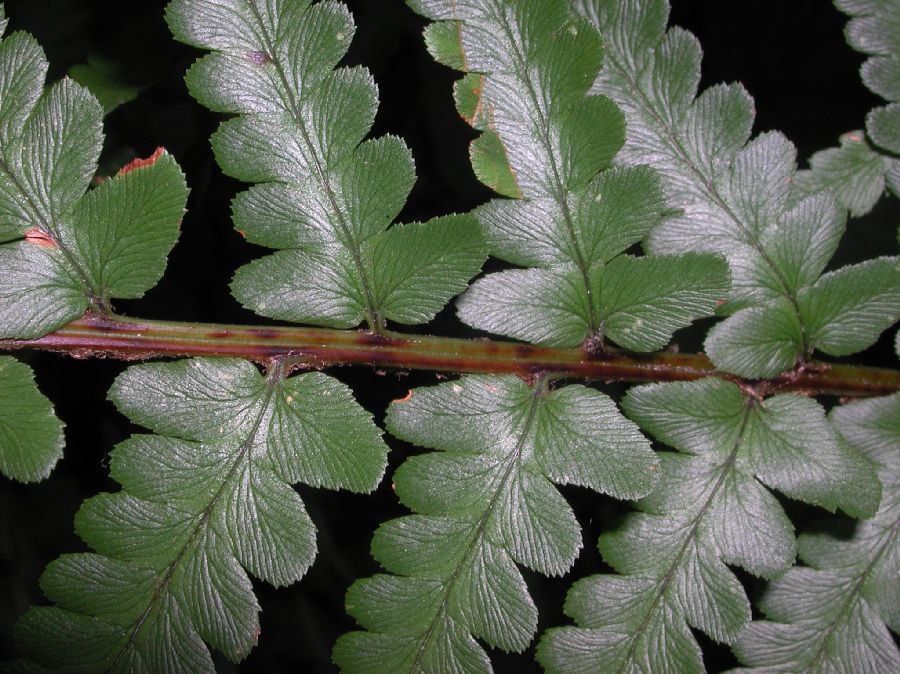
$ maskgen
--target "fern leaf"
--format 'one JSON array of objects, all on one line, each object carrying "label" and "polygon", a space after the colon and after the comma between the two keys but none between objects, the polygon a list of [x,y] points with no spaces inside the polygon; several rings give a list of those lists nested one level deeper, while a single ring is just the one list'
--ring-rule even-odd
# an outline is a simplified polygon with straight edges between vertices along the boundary
[{"label": "fern leaf", "polygon": [[496,273],[476,282],[457,304],[460,317],[472,326],[519,339],[559,346],[575,346],[590,338],[594,344],[607,337],[628,349],[646,352],[666,345],[675,330],[710,312],[727,290],[727,268],[715,255],[669,256],[652,261],[621,255],[660,221],[664,208],[656,176],[644,167],[605,171],[624,140],[623,115],[606,96],[585,96],[600,66],[601,49],[598,31],[582,19],[572,16],[565,0],[458,2],[447,0],[421,0],[411,4],[419,12],[437,21],[426,30],[426,43],[437,60],[470,73],[456,86],[460,113],[484,133],[470,146],[474,173],[488,186],[513,199],[494,200],[475,211],[490,243],[490,252],[498,258],[527,268]]},{"label": "fern leaf", "polygon": [[866,131],[853,131],[840,137],[840,148],[831,148],[814,154],[810,161],[810,170],[799,173],[796,191],[802,194],[825,188],[833,190],[839,201],[855,216],[864,215],[872,209],[887,188],[900,197],[900,161],[896,157],[900,152],[900,9],[895,2],[875,0],[836,0],[836,6],[851,17],[845,29],[846,40],[854,49],[870,56],[861,67],[862,80],[871,91],[887,100],[889,104],[872,109],[866,117]]},{"label": "fern leaf", "polygon": [[[0,338],[37,338],[84,314],[89,308],[108,313],[112,297],[137,298],[157,283],[165,268],[167,255],[176,240],[187,197],[185,180],[173,158],[161,150],[143,167],[122,173],[85,193],[96,170],[102,139],[102,109],[88,90],[68,79],[44,88],[48,65],[40,45],[29,34],[15,33],[0,40],[0,270]],[[30,368],[6,357],[0,359],[0,472],[16,480],[35,481],[46,477],[62,454],[62,423],[54,417],[50,403],[35,389]],[[8,24],[0,4],[0,36]]]},{"label": "fern leaf", "polygon": [[[719,252],[727,257],[731,267],[732,289],[729,302],[719,309],[730,317],[713,328],[705,345],[707,353],[719,368],[746,377],[772,377],[818,349],[836,356],[849,352],[815,336],[815,326],[833,318],[851,326],[854,352],[873,344],[881,332],[900,318],[900,273],[895,258],[888,262],[891,287],[874,300],[857,284],[819,277],[836,249],[845,228],[845,213],[830,193],[818,192],[798,201],[792,198],[791,185],[796,173],[796,150],[779,132],[764,133],[748,143],[753,121],[753,102],[741,85],[717,85],[696,96],[700,73],[701,50],[693,35],[676,27],[666,31],[669,6],[667,0],[637,0],[625,3],[608,0],[578,0],[575,5],[605,35],[607,48],[606,61],[591,91],[609,96],[623,109],[630,132],[616,162],[624,166],[648,163],[661,173],[668,206],[682,213],[661,223],[650,232],[645,243],[652,253]],[[832,292],[820,287],[840,284],[844,302],[840,314],[809,313],[815,298]],[[859,324],[853,319],[864,314],[865,320]]]},{"label": "fern leaf", "polygon": [[380,330],[384,319],[410,324],[429,321],[478,272],[488,253],[478,227],[470,216],[454,216],[387,229],[403,205],[415,179],[411,153],[400,139],[390,136],[363,141],[373,122],[377,106],[377,91],[369,72],[359,67],[333,69],[350,44],[355,29],[349,12],[340,2],[276,2],[264,7],[249,0],[177,0],[168,7],[169,24],[178,39],[211,52],[189,70],[186,81],[193,96],[213,110],[238,114],[221,125],[211,143],[225,173],[256,185],[238,196],[233,203],[235,227],[250,241],[279,251],[240,268],[231,284],[233,294],[245,307],[268,317],[345,329],[366,321],[371,329]]},{"label": "fern leaf", "polygon": [[346,386],[318,372],[287,378],[278,364],[264,377],[246,360],[199,359],[132,367],[117,379],[109,396],[129,419],[159,434],[134,436],[112,451],[111,474],[124,488],[119,493],[98,495],[85,503],[76,519],[76,530],[96,553],[66,555],[50,565],[41,580],[43,591],[58,606],[32,608],[17,624],[17,639],[26,657],[51,668],[79,671],[214,672],[205,641],[235,662],[245,658],[259,635],[258,606],[246,571],[279,587],[300,579],[315,557],[315,530],[297,493],[289,485],[294,482],[366,492],[375,488],[384,470],[387,450],[368,414],[358,407]]},{"label": "fern leaf", "polygon": [[113,178],[85,194],[96,169],[102,141],[102,109],[89,91],[68,78],[43,89],[48,64],[39,45],[31,36],[17,32],[0,41],[0,269],[0,338],[35,338],[81,315],[90,307],[107,312],[111,297],[136,298],[155,285],[164,271],[167,254],[175,243],[188,192],[176,162],[162,151],[152,164]]},{"label": "fern leaf", "polygon": [[97,99],[103,108],[104,114],[108,115],[118,107],[135,99],[144,87],[128,84],[128,74],[124,72],[122,66],[114,61],[98,55],[87,56],[86,62],[73,65],[69,70],[69,76],[74,80],[88,89]]},{"label": "fern leaf", "polygon": [[759,402],[744,395],[735,384],[711,378],[695,382],[648,385],[631,389],[622,402],[624,411],[658,439],[683,452],[661,454],[661,482],[618,527],[601,535],[599,546],[603,558],[619,573],[592,577],[575,582],[564,608],[579,626],[551,629],[539,644],[538,659],[550,671],[704,672],[700,650],[689,628],[697,628],[721,643],[735,643],[750,620],[750,604],[740,583],[726,565],[736,565],[765,578],[777,577],[792,565],[796,549],[792,525],[767,486],[790,496],[834,511],[837,507],[855,516],[869,516],[877,509],[879,483],[869,463],[841,443],[816,401],[792,395],[778,395]]},{"label": "fern leaf", "polygon": [[[862,66],[861,71],[863,81],[868,88],[888,101],[888,105],[873,109],[867,116],[866,129],[869,137],[875,145],[895,155],[900,154],[900,8],[894,3],[883,0],[836,0],[837,7],[851,17],[845,31],[848,43],[855,49],[870,56]],[[894,160],[886,173],[888,184],[895,194],[900,194],[900,161]]]},{"label": "fern leaf", "polygon": [[64,441],[63,425],[55,415],[50,401],[40,393],[35,385],[31,368],[15,359],[3,355],[0,359],[0,473],[9,478],[25,482],[38,481],[48,476],[53,467],[62,455]]},{"label": "fern leaf", "polygon": [[796,200],[822,190],[830,190],[840,204],[849,210],[851,216],[858,217],[869,213],[885,192],[886,179],[890,178],[894,193],[900,192],[900,161],[880,152],[869,143],[863,130],[854,130],[839,137],[839,147],[818,151],[809,159],[810,169],[796,172],[793,184],[792,199]]},{"label": "fern leaf", "polygon": [[900,516],[900,393],[889,397],[858,402],[835,408],[830,416],[843,437],[876,465],[884,489],[879,510],[872,518],[848,527],[847,522],[829,521],[799,537],[799,555],[805,566],[796,566],[770,585],[759,604],[769,620],[753,621],[733,648],[742,662],[757,671],[778,672],[823,672],[834,671],[887,672],[900,670],[900,652],[889,631],[900,632]]},{"label": "fern leaf", "polygon": [[528,646],[537,626],[537,612],[515,563],[547,575],[561,575],[571,567],[581,547],[580,529],[569,506],[550,483],[582,485],[621,498],[635,498],[650,491],[657,467],[655,456],[635,425],[622,417],[609,397],[579,385],[550,391],[544,378],[530,386],[513,377],[472,376],[431,388],[413,390],[409,400],[393,402],[386,423],[392,435],[442,452],[410,457],[394,476],[397,495],[415,514],[391,521],[378,528],[372,546],[373,554],[389,573],[355,582],[347,594],[347,609],[367,631],[343,635],[335,647],[334,660],[345,671],[469,672],[490,670],[489,660],[473,636],[506,651],[520,652]]}]

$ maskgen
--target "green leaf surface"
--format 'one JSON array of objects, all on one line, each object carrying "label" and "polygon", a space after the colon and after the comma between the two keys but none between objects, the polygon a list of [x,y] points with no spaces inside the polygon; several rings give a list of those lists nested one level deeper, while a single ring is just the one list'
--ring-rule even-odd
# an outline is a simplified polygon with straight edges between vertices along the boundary
[{"label": "green leaf surface", "polygon": [[[584,282],[577,270],[567,269],[562,274],[559,270],[539,269],[512,270],[491,274],[477,281],[457,303],[459,316],[465,322],[487,331],[526,341],[561,347],[578,345],[588,337],[592,311],[596,312],[596,303],[588,304],[594,299],[581,292]],[[600,279],[596,277],[589,279],[591,289],[598,290]]]},{"label": "green leaf surface", "polygon": [[880,147],[894,154],[900,154],[900,103],[893,103],[886,106],[875,108],[867,115],[866,124],[867,132],[874,143]]},{"label": "green leaf surface", "polygon": [[707,254],[686,254],[678,256],[654,256],[637,258],[622,254],[609,263],[605,271],[600,291],[600,313],[602,317],[603,333],[622,347],[636,351],[651,351],[664,348],[668,343],[674,330],[690,325],[696,317],[711,313],[716,303],[723,300],[729,291],[727,262],[721,257]]},{"label": "green leaf surface", "polygon": [[800,297],[801,314],[808,331],[808,343],[825,352],[837,356],[848,355],[871,346],[883,331],[900,319],[900,257],[881,257],[835,271],[822,276],[817,283]]},{"label": "green leaf surface", "polygon": [[876,57],[867,59],[860,70],[863,81],[868,88],[877,94],[890,101],[900,101],[900,54],[895,54],[888,58]]},{"label": "green leaf surface", "polygon": [[456,70],[465,70],[464,55],[461,50],[460,45],[459,23],[451,21],[442,21],[429,24],[423,32],[426,48],[435,60],[444,65]]},{"label": "green leaf surface", "polygon": [[840,204],[849,209],[851,216],[858,217],[867,214],[882,196],[885,189],[885,175],[892,164],[896,161],[877,152],[868,144],[862,131],[853,131],[840,136],[840,148],[831,148],[817,152],[810,159],[810,170],[798,171],[792,185],[795,196],[807,196],[824,189],[831,190]]},{"label": "green leaf surface", "polygon": [[[461,319],[477,328],[523,340],[558,346],[575,346],[589,338],[606,336],[628,349],[647,351],[666,344],[674,331],[698,317],[711,314],[729,279],[726,268],[710,257],[704,270],[695,261],[618,262],[607,271],[606,264],[639,240],[662,219],[664,208],[656,176],[645,168],[606,171],[624,141],[624,118],[608,97],[585,95],[600,66],[602,48],[596,29],[572,14],[564,0],[491,1],[481,3],[417,2],[413,8],[438,22],[426,29],[426,44],[439,62],[468,71],[455,93],[461,115],[483,133],[471,144],[470,155],[477,178],[511,200],[495,200],[475,211],[496,258],[531,268],[492,274],[477,282],[458,304]],[[670,264],[684,271],[680,285],[665,288],[671,278],[661,271]],[[623,278],[626,271],[643,277]]]},{"label": "green leaf surface", "polygon": [[528,341],[563,347],[576,345],[593,336],[588,327],[592,315],[598,319],[599,330],[594,335],[607,336],[622,347],[636,351],[650,351],[664,347],[676,329],[689,325],[696,316],[712,312],[715,305],[728,291],[726,262],[716,255],[689,254],[680,256],[633,257],[621,254],[608,264],[595,267],[589,279],[592,292],[589,296],[581,292],[583,280],[577,270],[569,268],[564,274],[556,269],[535,268],[494,273],[476,282],[458,302],[459,315],[467,322],[493,332]]},{"label": "green leaf surface", "polygon": [[370,256],[374,282],[374,294],[384,313],[400,323],[413,324],[427,322],[437,314],[451,298],[465,290],[471,277],[480,267],[486,256],[486,247],[477,221],[469,215],[456,215],[435,218],[423,224],[394,225],[385,235],[374,240],[371,248],[366,248],[365,253]]},{"label": "green leaf surface", "polygon": [[814,154],[810,161],[811,170],[799,173],[795,188],[806,193],[825,188],[832,190],[840,203],[849,209],[853,216],[866,215],[883,195],[885,183],[895,185],[900,163],[896,156],[900,150],[900,73],[900,12],[896,2],[876,0],[835,0],[835,6],[851,17],[845,29],[846,39],[853,48],[870,56],[860,70],[863,82],[869,89],[892,103],[871,110],[866,118],[867,141],[860,130],[840,136],[840,147],[825,150]]},{"label": "green leaf surface", "polygon": [[[4,240],[13,242],[2,247],[3,267],[10,270],[0,280],[0,316],[0,336],[29,338],[38,336],[81,314],[87,306],[90,284],[86,271],[69,249],[72,215],[75,205],[84,193],[96,167],[101,142],[99,106],[89,93],[73,82],[65,80],[47,89],[39,98],[23,98],[10,113],[21,115],[14,126],[16,134],[3,144],[5,158],[0,165],[0,231]],[[10,69],[19,65],[13,58],[0,60],[0,68],[12,79]],[[44,285],[53,289],[46,299],[38,295]],[[44,249],[38,255],[29,249],[35,245]],[[30,39],[19,42],[29,46]]]},{"label": "green leaf surface", "polygon": [[233,201],[235,227],[251,241],[280,251],[239,268],[231,285],[234,296],[246,307],[268,317],[345,329],[364,323],[379,331],[385,319],[407,324],[427,322],[477,274],[488,253],[478,228],[466,217],[438,218],[426,223],[387,228],[403,206],[415,180],[413,161],[402,140],[389,136],[365,141],[377,109],[377,91],[371,75],[362,67],[334,68],[347,51],[355,29],[349,10],[333,1],[280,3],[266,8],[245,0],[225,3],[215,0],[177,0],[169,5],[167,16],[172,32],[182,41],[213,52],[194,63],[186,78],[192,95],[212,110],[238,114],[222,124],[211,140],[218,161],[227,175],[256,184]]},{"label": "green leaf surface", "polygon": [[[718,311],[733,317],[711,332],[705,346],[718,369],[751,378],[769,377],[789,368],[816,348],[825,346],[806,337],[816,330],[815,317],[802,309],[802,298],[815,285],[837,248],[845,226],[844,203],[859,211],[867,209],[883,190],[887,161],[873,154],[859,133],[845,135],[841,150],[831,150],[815,158],[813,172],[801,173],[796,187],[796,149],[780,132],[766,132],[749,141],[753,122],[753,102],[741,85],[716,85],[697,95],[700,73],[701,50],[694,36],[679,28],[666,29],[669,7],[667,0],[639,0],[625,4],[611,0],[577,0],[576,8],[603,33],[606,46],[605,63],[590,92],[612,98],[624,112],[629,135],[615,161],[624,166],[649,164],[660,172],[667,206],[674,215],[662,221],[648,233],[644,246],[653,254],[682,254],[690,251],[720,253],[728,259],[733,283],[728,300]],[[875,306],[861,302],[858,316],[869,328],[884,322]],[[834,196],[822,189],[840,181],[845,191]],[[853,295],[853,289],[843,287],[840,291]]]},{"label": "green leaf surface", "polygon": [[489,659],[474,638],[506,651],[520,652],[529,645],[537,626],[537,613],[516,563],[547,575],[562,575],[572,566],[581,546],[580,529],[570,508],[551,483],[581,485],[622,498],[636,498],[651,490],[658,467],[655,455],[635,425],[622,417],[609,397],[580,385],[550,390],[542,379],[531,386],[514,377],[469,376],[437,387],[414,389],[408,400],[394,402],[388,412],[387,429],[404,440],[442,451],[409,458],[393,477],[399,499],[416,513],[387,522],[376,531],[372,553],[389,573],[355,582],[347,594],[347,609],[367,632],[353,632],[338,639],[333,660],[345,671],[430,671],[451,672],[490,671]]},{"label": "green leaf surface", "polygon": [[124,489],[87,500],[76,517],[76,530],[96,553],[64,556],[49,566],[40,583],[55,607],[32,608],[17,624],[17,639],[25,655],[40,664],[59,669],[148,672],[171,671],[214,671],[205,642],[233,661],[244,659],[259,637],[258,607],[247,572],[278,587],[302,578],[316,553],[315,528],[291,482],[366,492],[375,488],[384,471],[387,450],[369,415],[356,404],[346,386],[318,372],[287,378],[276,364],[264,378],[251,363],[232,359],[198,359],[133,367],[117,378],[109,397],[134,422],[159,434],[137,435],[119,445],[111,454],[111,473]]},{"label": "green leaf surface", "polygon": [[64,443],[63,424],[55,415],[51,403],[36,387],[33,373],[30,367],[9,356],[0,356],[0,473],[9,478],[24,482],[35,482],[46,478],[62,455]]},{"label": "green leaf surface", "polygon": [[469,153],[473,170],[476,176],[481,182],[500,195],[513,198],[522,198],[522,193],[516,181],[516,177],[511,168],[505,147],[496,132],[491,129],[485,129],[483,133],[471,143]]},{"label": "green leaf surface", "polygon": [[4,273],[0,275],[0,338],[36,338],[82,315],[88,307],[88,300],[80,285],[80,280],[59,249],[46,246],[43,238],[0,245],[0,266]]},{"label": "green leaf surface", "polygon": [[845,36],[848,43],[856,50],[871,57],[864,64],[862,69],[863,79],[867,86],[874,92],[889,100],[900,100],[900,84],[894,76],[900,56],[900,42],[897,27],[900,22],[900,8],[890,0],[834,0],[837,8],[851,17],[845,28]]},{"label": "green leaf surface", "polygon": [[76,64],[69,69],[69,76],[74,80],[85,87],[95,96],[107,115],[120,106],[135,99],[141,91],[141,87],[127,84],[123,80],[123,74],[120,64],[101,56],[90,55],[85,63]]},{"label": "green leaf surface", "polygon": [[879,500],[878,482],[869,463],[842,442],[815,401],[792,395],[778,395],[759,402],[744,395],[735,384],[710,378],[694,382],[657,384],[631,388],[621,404],[626,413],[659,440],[683,452],[661,454],[661,480],[652,493],[637,503],[640,513],[633,513],[600,537],[599,548],[606,562],[617,572],[579,580],[568,594],[565,609],[579,626],[551,629],[539,644],[538,659],[548,671],[609,671],[704,672],[700,649],[689,628],[699,629],[719,643],[735,643],[750,620],[750,604],[740,583],[726,565],[735,565],[764,578],[775,578],[791,566],[796,550],[792,524],[767,486],[795,498],[830,509],[840,508],[859,517],[873,514]]},{"label": "green leaf surface", "polygon": [[831,671],[888,672],[900,669],[900,652],[890,632],[900,633],[900,586],[897,582],[900,567],[900,393],[888,397],[856,402],[835,408],[830,416],[843,438],[875,464],[883,487],[883,496],[877,512],[872,518],[853,525],[845,521],[825,521],[799,537],[799,555],[805,566],[796,566],[770,585],[759,604],[768,619],[752,622],[733,649],[748,671],[793,672],[826,672]]},{"label": "green leaf surface", "polygon": [[791,368],[802,355],[803,328],[792,305],[786,299],[761,307],[754,307],[741,310],[715,326],[709,332],[704,344],[705,351],[720,369],[745,377],[773,377],[779,373]]},{"label": "green leaf surface", "polygon": [[108,306],[110,297],[137,298],[157,283],[164,271],[168,254],[177,239],[188,192],[183,175],[172,157],[160,149],[150,160],[140,160],[138,165],[105,182],[76,201],[64,220],[55,226],[55,233],[49,233],[39,226],[23,231],[24,239],[0,247],[0,260],[6,273],[0,281],[0,298],[4,299],[0,315],[5,320],[0,335],[7,337],[35,337],[81,315],[89,305]]},{"label": "green leaf surface", "polygon": [[337,328],[355,326],[366,318],[367,298],[371,298],[379,308],[379,315],[407,324],[423,323],[432,319],[451,298],[468,287],[468,281],[481,265],[485,257],[483,237],[476,221],[468,214],[435,218],[425,223],[397,225],[386,231],[369,237],[360,247],[359,253],[363,266],[370,272],[368,286],[356,282],[353,256],[339,244],[324,244],[311,249],[286,250],[256,261],[239,270],[232,283],[232,289],[243,301],[274,317],[295,322],[322,324]]},{"label": "green leaf surface", "polygon": [[18,32],[0,41],[0,210],[0,320],[0,338],[36,338],[82,315],[89,306],[108,311],[110,297],[138,298],[161,278],[167,254],[176,241],[187,196],[185,181],[173,159],[164,153],[155,155],[156,164],[140,165],[127,175],[114,178],[85,194],[96,169],[102,141],[100,105],[86,88],[67,78],[44,89],[48,63],[34,38]]},{"label": "green leaf surface", "polygon": [[102,297],[139,298],[159,281],[165,269],[167,255],[176,242],[188,192],[184,177],[172,156],[160,149],[150,160],[137,160],[141,163],[134,168],[127,168],[115,177],[107,180],[83,197],[76,206],[73,216],[72,240],[91,277],[93,292]]}]

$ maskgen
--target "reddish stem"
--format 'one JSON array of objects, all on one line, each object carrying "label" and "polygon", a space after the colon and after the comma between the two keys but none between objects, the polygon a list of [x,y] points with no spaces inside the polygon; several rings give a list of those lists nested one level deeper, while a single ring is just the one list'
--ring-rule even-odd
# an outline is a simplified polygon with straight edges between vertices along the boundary
[{"label": "reddish stem", "polygon": [[364,331],[293,327],[268,327],[167,322],[87,315],[41,338],[30,340],[0,340],[0,350],[29,348],[68,353],[75,357],[107,357],[135,360],[166,356],[233,356],[264,363],[276,358],[285,359],[289,365],[316,368],[357,364],[381,367],[466,373],[507,373],[525,376],[548,371],[568,377],[614,381],[684,381],[717,375],[767,394],[778,391],[855,396],[885,395],[900,390],[899,370],[819,363],[809,364],[764,382],[747,381],[716,371],[705,355],[662,352],[644,355],[607,350],[593,354],[580,349],[559,349],[502,341],[392,334],[379,335]]}]

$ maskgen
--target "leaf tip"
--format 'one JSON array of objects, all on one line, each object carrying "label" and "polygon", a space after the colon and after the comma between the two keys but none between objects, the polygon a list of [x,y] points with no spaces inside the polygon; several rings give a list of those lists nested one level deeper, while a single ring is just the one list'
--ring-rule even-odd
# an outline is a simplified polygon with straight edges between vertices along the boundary
[{"label": "leaf tip", "polygon": [[392,400],[392,403],[397,404],[401,404],[409,401],[413,396],[414,391],[411,388],[404,397]]}]

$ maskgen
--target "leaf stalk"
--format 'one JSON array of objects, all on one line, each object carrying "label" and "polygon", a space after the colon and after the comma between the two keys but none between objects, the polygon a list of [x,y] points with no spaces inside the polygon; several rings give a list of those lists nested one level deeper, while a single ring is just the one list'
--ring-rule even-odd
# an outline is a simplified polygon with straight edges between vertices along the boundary
[{"label": "leaf stalk", "polygon": [[470,339],[390,333],[383,335],[367,331],[275,326],[256,326],[158,321],[88,314],[47,335],[33,340],[0,340],[0,351],[32,349],[65,353],[77,358],[108,357],[131,361],[155,358],[203,356],[238,357],[265,364],[281,358],[287,368],[321,368],[343,365],[362,365],[385,368],[466,373],[514,374],[529,378],[544,372],[570,378],[636,382],[659,381],[688,381],[716,375],[745,387],[763,387],[766,394],[785,391],[853,397],[884,395],[900,390],[900,370],[816,362],[762,382],[745,380],[717,371],[705,355],[670,352],[631,354],[609,349],[594,354],[581,349],[563,349],[487,339]]}]

